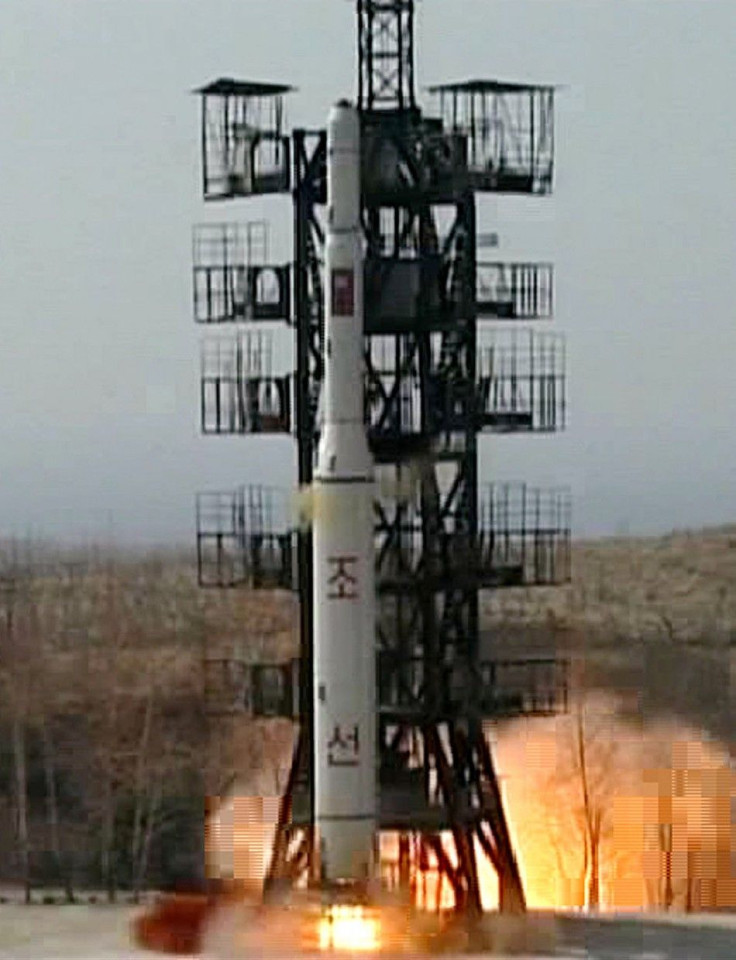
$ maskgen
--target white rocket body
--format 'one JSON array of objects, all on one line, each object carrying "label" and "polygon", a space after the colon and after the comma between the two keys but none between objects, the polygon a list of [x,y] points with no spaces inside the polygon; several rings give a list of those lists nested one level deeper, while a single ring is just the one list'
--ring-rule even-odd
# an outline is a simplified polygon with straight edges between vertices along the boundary
[{"label": "white rocket body", "polygon": [[375,593],[373,506],[374,470],[364,425],[363,294],[363,252],[360,225],[360,123],[357,109],[342,101],[333,108],[329,116],[327,169],[329,220],[326,242],[325,325],[323,419],[313,486],[314,636],[314,782],[315,824],[320,845],[322,878],[328,882],[369,880],[373,874],[377,821]]}]

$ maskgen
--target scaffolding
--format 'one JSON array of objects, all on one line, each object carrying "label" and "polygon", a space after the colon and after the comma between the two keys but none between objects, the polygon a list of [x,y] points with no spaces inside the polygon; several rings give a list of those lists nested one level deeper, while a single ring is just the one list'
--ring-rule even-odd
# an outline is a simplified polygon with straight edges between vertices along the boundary
[{"label": "scaffolding", "polygon": [[208,223],[195,226],[193,232],[193,305],[195,323],[204,324],[218,324],[248,321],[290,321],[290,269],[288,264],[270,263],[269,250],[268,223],[261,221],[247,223]]},{"label": "scaffolding", "polygon": [[429,91],[435,95],[437,109],[447,129],[466,139],[469,181],[474,189],[502,193],[547,194],[552,190],[554,147],[554,87],[476,79],[459,83],[432,86]]},{"label": "scaffolding", "polygon": [[201,126],[203,193],[205,201],[283,192],[290,187],[290,137],[284,133],[284,95],[294,88],[279,84],[246,82],[223,77],[196,90],[201,100]]},{"label": "scaffolding", "polygon": [[559,334],[511,328],[484,332],[478,346],[477,385],[478,416],[480,429],[488,429],[494,432],[553,432],[564,428],[566,412],[565,371],[565,339]]},{"label": "scaffolding", "polygon": [[571,499],[569,490],[536,488],[521,484],[493,484],[483,487],[479,502],[478,543],[478,563],[485,573],[483,587],[504,586],[551,586],[569,582],[571,575]]},{"label": "scaffolding", "polygon": [[200,404],[202,433],[207,434],[220,434],[289,433],[291,429],[291,401],[292,379],[290,375],[275,375],[273,368],[273,339],[265,332],[241,332],[225,337],[213,337],[203,340],[201,347],[201,391]]},{"label": "scaffolding", "polygon": [[479,262],[477,270],[477,312],[479,317],[509,320],[527,320],[550,319],[553,314],[553,266],[546,263],[525,263]]},{"label": "scaffolding", "polygon": [[293,589],[296,581],[294,568],[295,556],[294,543],[296,534],[289,514],[287,497],[282,491],[262,486],[245,486],[228,492],[206,492],[198,494],[196,507],[198,575],[200,586],[221,588],[243,586],[259,589]]},{"label": "scaffolding", "polygon": [[[496,719],[553,713],[566,708],[566,665],[555,659],[484,661],[479,655],[480,589],[565,582],[569,575],[569,503],[564,492],[478,486],[479,435],[557,432],[565,423],[565,349],[562,337],[517,326],[516,321],[550,320],[553,312],[553,271],[549,263],[507,263],[478,254],[499,238],[477,231],[477,192],[541,195],[552,191],[554,88],[484,80],[435,87],[439,110],[427,117],[417,103],[414,78],[414,0],[358,0],[358,104],[361,118],[363,227],[365,242],[365,418],[369,444],[385,483],[375,502],[380,829],[399,832],[397,868],[386,872],[402,885],[419,863],[431,864],[452,890],[457,911],[481,910],[477,855],[480,849],[498,871],[501,910],[524,910],[524,892],[485,726]],[[297,441],[298,485],[309,488],[320,426],[324,339],[323,287],[327,153],[325,130],[283,133],[282,97],[289,88],[224,79],[202,89],[202,140],[205,200],[291,190],[294,206],[294,250],[290,310],[297,364],[292,374],[276,375],[269,345],[249,330],[205,349],[202,370],[202,425],[205,433],[292,432]],[[312,744],[312,533],[302,528],[285,532],[261,585],[277,582],[295,588],[299,596],[300,664],[267,665],[270,694],[249,701],[254,712],[298,717],[300,731],[282,804],[267,885],[314,876]],[[204,510],[198,535],[213,581],[256,583],[254,546],[270,524],[246,524],[237,500],[213,501],[211,521]],[[207,287],[228,291],[224,249],[209,265],[223,281],[200,279],[203,322],[251,320],[240,300],[224,292],[208,300]],[[449,857],[438,832],[451,830],[454,852]],[[508,330],[487,329],[498,318],[515,322]]]}]

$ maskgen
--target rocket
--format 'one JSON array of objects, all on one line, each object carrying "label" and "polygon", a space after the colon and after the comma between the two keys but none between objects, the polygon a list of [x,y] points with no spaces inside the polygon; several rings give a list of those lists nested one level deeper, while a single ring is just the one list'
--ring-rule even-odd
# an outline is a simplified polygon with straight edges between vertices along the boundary
[{"label": "rocket", "polygon": [[360,119],[356,108],[342,100],[330,112],[327,135],[327,186],[328,220],[325,248],[324,375],[321,431],[313,480],[313,559],[314,819],[319,846],[322,883],[330,884],[369,882],[375,873],[377,824],[376,633],[373,506],[374,492],[374,466],[364,423],[363,243],[360,223],[361,195]]}]

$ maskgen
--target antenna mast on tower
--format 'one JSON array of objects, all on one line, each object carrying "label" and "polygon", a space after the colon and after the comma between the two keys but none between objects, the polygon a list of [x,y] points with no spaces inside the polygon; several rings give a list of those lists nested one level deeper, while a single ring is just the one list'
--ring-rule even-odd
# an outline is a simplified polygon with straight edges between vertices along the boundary
[{"label": "antenna mast on tower", "polygon": [[358,107],[363,111],[383,109],[403,111],[416,109],[414,77],[414,0],[358,0],[358,44],[359,70]]}]

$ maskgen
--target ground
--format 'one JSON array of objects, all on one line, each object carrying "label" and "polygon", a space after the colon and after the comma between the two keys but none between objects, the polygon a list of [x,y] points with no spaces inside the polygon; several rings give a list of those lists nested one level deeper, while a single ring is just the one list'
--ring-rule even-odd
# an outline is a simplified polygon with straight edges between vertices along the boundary
[{"label": "ground", "polygon": [[[558,919],[559,936],[556,951],[536,955],[537,957],[586,958],[593,960],[724,960],[736,956],[736,916],[649,917],[644,920],[641,916],[595,917],[560,915]],[[165,955],[142,952],[130,947],[129,926],[133,912],[130,907],[88,906],[26,906],[10,904],[0,906],[0,960],[145,960],[154,960]],[[208,953],[211,958],[235,957],[229,950]],[[262,950],[249,952],[261,958]]]},{"label": "ground", "polygon": [[119,906],[22,906],[13,904],[0,906],[0,960],[80,960],[94,957],[98,960],[136,960],[143,958],[150,960],[156,955],[132,949],[129,938],[131,908]]}]

